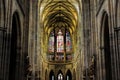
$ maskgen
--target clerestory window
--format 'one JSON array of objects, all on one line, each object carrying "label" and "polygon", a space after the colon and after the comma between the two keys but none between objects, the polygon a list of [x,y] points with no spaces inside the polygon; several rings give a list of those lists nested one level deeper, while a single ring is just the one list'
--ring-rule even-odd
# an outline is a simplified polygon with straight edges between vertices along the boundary
[{"label": "clerestory window", "polygon": [[[65,58],[65,53],[68,53],[72,51],[72,41],[70,33],[67,29],[60,29],[56,28],[58,29],[53,29],[50,33],[48,40],[48,53],[52,53],[53,54],[49,55],[50,60],[53,60],[54,56],[55,58],[55,59],[59,61],[63,61]],[[69,58],[69,55],[66,57]]]}]

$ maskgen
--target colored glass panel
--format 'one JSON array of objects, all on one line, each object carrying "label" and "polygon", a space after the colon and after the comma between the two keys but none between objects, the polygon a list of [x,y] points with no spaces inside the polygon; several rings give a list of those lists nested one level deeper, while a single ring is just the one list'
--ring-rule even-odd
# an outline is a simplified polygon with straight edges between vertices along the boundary
[{"label": "colored glass panel", "polygon": [[70,34],[69,32],[66,32],[66,50],[67,52],[71,51],[72,47]]},{"label": "colored glass panel", "polygon": [[52,31],[49,38],[49,52],[54,52],[54,33]]},{"label": "colored glass panel", "polygon": [[63,52],[64,50],[64,38],[60,29],[57,36],[57,52]]}]

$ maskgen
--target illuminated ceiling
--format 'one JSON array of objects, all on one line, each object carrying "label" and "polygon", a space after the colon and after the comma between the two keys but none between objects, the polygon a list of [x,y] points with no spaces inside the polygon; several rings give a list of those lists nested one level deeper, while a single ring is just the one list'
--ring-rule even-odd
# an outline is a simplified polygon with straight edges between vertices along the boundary
[{"label": "illuminated ceiling", "polygon": [[81,6],[78,6],[78,1],[74,0],[44,0],[40,2],[40,9],[41,21],[42,21],[45,32],[50,33],[51,30],[56,27],[66,27],[70,32],[71,33],[72,33],[76,30],[78,18],[78,15],[79,9],[77,8]]}]

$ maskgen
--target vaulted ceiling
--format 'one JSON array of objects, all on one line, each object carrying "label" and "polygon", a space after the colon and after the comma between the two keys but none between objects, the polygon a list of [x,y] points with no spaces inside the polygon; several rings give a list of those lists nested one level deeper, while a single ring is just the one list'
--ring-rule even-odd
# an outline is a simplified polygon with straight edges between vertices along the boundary
[{"label": "vaulted ceiling", "polygon": [[71,33],[74,32],[77,26],[78,22],[78,16],[80,15],[80,11],[81,5],[79,0],[44,0],[39,2],[40,6],[39,4],[40,10],[41,20],[43,24],[44,30],[48,32],[49,34],[51,30],[56,27],[66,27]]}]

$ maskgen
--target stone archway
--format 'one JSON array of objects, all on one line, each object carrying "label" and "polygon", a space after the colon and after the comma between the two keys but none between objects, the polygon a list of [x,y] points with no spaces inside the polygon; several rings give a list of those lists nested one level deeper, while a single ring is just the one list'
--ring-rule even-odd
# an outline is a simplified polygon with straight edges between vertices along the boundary
[{"label": "stone archway", "polygon": [[111,70],[111,60],[110,47],[109,31],[109,21],[107,12],[104,12],[102,17],[102,21],[101,32],[100,34],[102,34],[100,40],[101,38],[100,42],[101,40],[101,55],[103,55],[102,58],[102,62],[103,70],[102,68],[103,72],[103,76],[104,76],[106,80],[111,80],[112,79],[111,75],[112,77]]},{"label": "stone archway", "polygon": [[20,51],[21,43],[21,34],[20,30],[21,32],[20,27],[20,23],[19,16],[17,12],[16,11],[13,15],[12,20],[12,29],[11,33],[12,31],[11,36],[11,48],[10,57],[9,72],[9,80],[14,80],[18,79],[19,71],[17,70],[20,70],[20,55],[21,49]]}]

